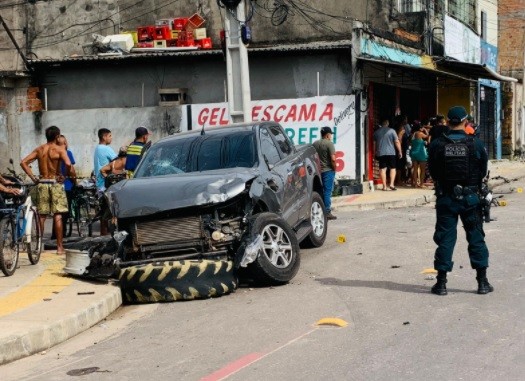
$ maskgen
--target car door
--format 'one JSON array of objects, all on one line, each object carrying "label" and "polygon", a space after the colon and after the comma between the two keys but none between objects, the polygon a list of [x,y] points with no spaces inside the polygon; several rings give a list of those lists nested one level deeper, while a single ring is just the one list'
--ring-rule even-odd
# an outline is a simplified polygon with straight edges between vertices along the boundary
[{"label": "car door", "polygon": [[279,125],[273,125],[268,128],[280,154],[282,164],[278,167],[282,172],[284,180],[283,209],[283,215],[291,227],[295,227],[299,221],[301,212],[304,207],[305,200],[306,186],[306,174],[303,157],[295,148],[293,144],[284,131]]}]

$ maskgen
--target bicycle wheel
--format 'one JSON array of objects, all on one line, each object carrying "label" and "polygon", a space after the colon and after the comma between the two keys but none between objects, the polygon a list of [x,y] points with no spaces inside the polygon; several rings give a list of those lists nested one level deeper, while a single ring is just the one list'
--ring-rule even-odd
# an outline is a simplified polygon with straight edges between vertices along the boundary
[{"label": "bicycle wheel", "polygon": [[90,207],[88,203],[84,201],[80,201],[77,205],[77,214],[76,218],[77,228],[79,236],[84,237],[91,236],[92,232],[92,228],[90,222]]},{"label": "bicycle wheel", "polygon": [[14,240],[15,234],[15,222],[9,217],[5,217],[0,220],[0,246],[1,250],[0,257],[0,268],[5,275],[9,276],[13,275],[17,268],[19,255],[19,247]]},{"label": "bicycle wheel", "polygon": [[31,234],[31,242],[26,243],[29,260],[33,265],[37,264],[39,261],[42,249],[42,236],[39,221],[39,216],[37,211],[33,207],[32,209]]}]

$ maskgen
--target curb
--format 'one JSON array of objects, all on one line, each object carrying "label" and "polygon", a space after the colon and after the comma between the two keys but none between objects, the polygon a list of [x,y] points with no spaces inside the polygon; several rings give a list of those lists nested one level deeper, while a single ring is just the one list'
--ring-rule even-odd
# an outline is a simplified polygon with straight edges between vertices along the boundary
[{"label": "curb", "polygon": [[105,293],[101,299],[88,305],[77,312],[66,315],[60,319],[48,324],[44,323],[40,323],[35,327],[25,332],[4,337],[0,342],[0,365],[20,359],[48,349],[67,340],[72,337],[90,328],[98,323],[109,315],[122,305],[121,289],[115,286],[114,290]]},{"label": "curb", "polygon": [[358,203],[354,204],[347,204],[333,205],[334,210],[342,211],[343,210],[347,210],[349,211],[354,210],[363,211],[381,209],[392,209],[408,207],[423,206],[435,201],[435,195],[421,195],[413,198],[407,198],[403,199],[380,202]]}]

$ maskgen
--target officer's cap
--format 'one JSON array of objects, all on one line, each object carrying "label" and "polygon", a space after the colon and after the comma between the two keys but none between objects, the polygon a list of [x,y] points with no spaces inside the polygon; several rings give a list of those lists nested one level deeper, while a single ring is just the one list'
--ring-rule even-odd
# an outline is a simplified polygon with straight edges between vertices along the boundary
[{"label": "officer's cap", "polygon": [[455,106],[451,108],[450,108],[448,112],[447,117],[450,123],[457,124],[461,123],[462,122],[469,117],[469,116],[465,108],[461,106]]}]

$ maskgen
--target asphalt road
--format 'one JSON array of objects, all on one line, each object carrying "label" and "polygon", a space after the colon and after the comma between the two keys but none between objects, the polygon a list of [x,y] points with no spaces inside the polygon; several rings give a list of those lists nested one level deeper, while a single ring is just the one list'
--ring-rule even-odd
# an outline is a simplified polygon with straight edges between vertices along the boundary
[{"label": "asphalt road", "polygon": [[[449,276],[449,296],[441,297],[430,294],[429,290],[434,282],[423,270],[432,268],[435,245],[432,240],[434,213],[433,206],[415,208],[358,212],[340,212],[338,220],[331,222],[327,241],[323,249],[303,250],[301,269],[298,275],[289,285],[272,288],[240,288],[234,294],[215,299],[167,304],[123,307],[105,321],[88,331],[46,352],[0,367],[1,380],[69,380],[82,373],[81,380],[438,380],[522,380],[525,373],[525,336],[524,261],[525,192],[504,195],[509,205],[492,209],[498,220],[484,225],[492,261],[488,276],[495,289],[494,294],[476,295],[475,271],[470,268],[463,231],[460,227],[455,255],[455,269]],[[317,326],[315,322],[324,317],[338,317],[349,323],[347,327]],[[346,243],[336,242],[339,234],[345,234]],[[512,188],[525,185],[513,183]]]}]

